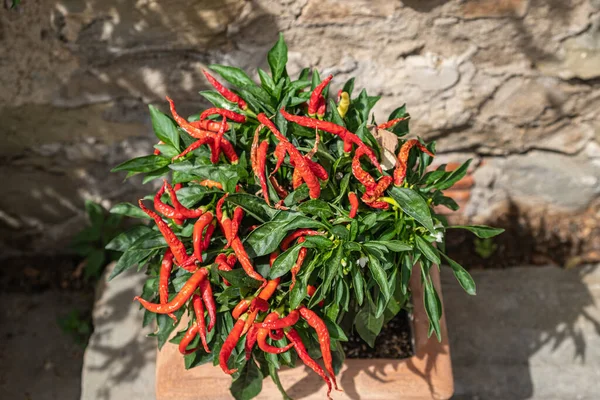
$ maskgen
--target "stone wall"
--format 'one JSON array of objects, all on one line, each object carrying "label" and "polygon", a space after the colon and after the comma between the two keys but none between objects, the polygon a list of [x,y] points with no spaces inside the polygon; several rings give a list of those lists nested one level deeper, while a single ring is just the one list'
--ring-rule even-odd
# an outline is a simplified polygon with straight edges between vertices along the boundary
[{"label": "stone wall", "polygon": [[357,85],[382,98],[375,111],[380,120],[405,101],[413,118],[412,131],[428,140],[437,139],[440,163],[475,158],[470,184],[455,192],[465,206],[463,216],[479,222],[499,215],[509,202],[530,210],[538,208],[573,217],[590,211],[600,194],[600,0],[337,0],[228,0],[224,1],[144,0],[133,2],[102,0],[26,0],[16,9],[10,11],[5,0],[0,15],[0,171],[4,189],[0,201],[0,247],[4,255],[28,249],[40,252],[59,249],[81,225],[83,199],[90,198],[108,205],[115,201],[132,200],[143,190],[138,180],[125,181],[107,171],[121,160],[150,152],[153,141],[146,106],[149,102],[163,107],[166,93],[180,103],[184,115],[205,106],[197,92],[208,87],[200,72],[209,63],[230,64],[254,71],[257,66],[265,67],[265,55],[280,31],[284,32],[290,51],[290,74],[307,65],[335,75],[334,91],[350,76],[358,76]]}]

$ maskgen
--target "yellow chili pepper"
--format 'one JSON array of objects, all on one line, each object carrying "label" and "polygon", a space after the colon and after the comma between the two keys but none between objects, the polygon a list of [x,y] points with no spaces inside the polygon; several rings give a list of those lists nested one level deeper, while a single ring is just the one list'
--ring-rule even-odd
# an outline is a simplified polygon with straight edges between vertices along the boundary
[{"label": "yellow chili pepper", "polygon": [[346,92],[342,92],[340,96],[340,100],[337,108],[338,112],[342,118],[344,118],[346,113],[347,113],[350,103],[350,98],[348,93]]}]

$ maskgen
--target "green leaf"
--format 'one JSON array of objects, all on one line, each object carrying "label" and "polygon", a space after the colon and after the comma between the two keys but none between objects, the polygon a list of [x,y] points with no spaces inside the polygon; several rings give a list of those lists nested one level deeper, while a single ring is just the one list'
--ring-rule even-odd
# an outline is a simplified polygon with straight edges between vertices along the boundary
[{"label": "green leaf", "polygon": [[288,396],[280,381],[276,366],[270,363],[268,365],[269,370],[269,374],[276,385],[282,396],[283,400],[292,400],[292,398]]},{"label": "green leaf", "polygon": [[403,242],[399,240],[388,240],[384,241],[372,241],[366,242],[372,245],[376,245],[379,244],[384,246],[388,249],[393,252],[400,252],[409,251],[413,249],[413,248],[410,244]]},{"label": "green leaf", "polygon": [[86,213],[90,222],[91,226],[102,226],[104,219],[104,210],[101,205],[90,200],[86,200],[85,205]]},{"label": "green leaf", "polygon": [[368,295],[366,304],[362,307],[356,315],[354,322],[357,331],[362,339],[373,348],[375,343],[375,340],[379,334],[383,326],[384,318],[383,314],[379,317],[375,317],[376,309],[370,297]]},{"label": "green leaf", "polygon": [[311,218],[301,215],[297,215],[289,214],[277,214],[282,215],[291,216],[292,219],[287,222],[280,220],[273,220],[262,225],[249,234],[244,244],[248,253],[252,258],[269,254],[277,249],[277,248],[286,235],[288,231],[301,228],[305,228],[322,229],[326,227],[323,224]]},{"label": "green leaf", "polygon": [[442,309],[441,302],[438,295],[436,290],[431,281],[429,277],[428,277],[422,272],[423,281],[424,289],[424,303],[426,312],[430,322],[430,327],[436,334],[438,341],[441,341],[441,334],[440,321],[442,313]]},{"label": "green leaf", "polygon": [[136,240],[145,235],[153,231],[152,229],[144,225],[140,225],[133,227],[127,231],[120,234],[112,239],[105,247],[105,249],[114,251],[125,252]]},{"label": "green leaf", "polygon": [[375,255],[371,253],[371,250],[369,250],[368,255],[369,263],[368,261],[368,266],[372,276],[378,285],[386,301],[390,299],[391,293],[388,284],[388,277],[379,260]]},{"label": "green leaf", "polygon": [[439,265],[441,261],[440,259],[438,250],[430,243],[421,237],[416,235],[415,239],[417,248],[428,260],[437,265]]},{"label": "green leaf", "polygon": [[274,82],[278,82],[284,73],[288,58],[288,49],[286,44],[282,33],[280,33],[278,40],[268,53],[267,58],[271,70],[271,74]]},{"label": "green leaf", "polygon": [[472,160],[470,158],[458,168],[449,174],[447,178],[440,182],[436,182],[433,186],[440,190],[444,190],[449,188],[466,175],[469,166]]},{"label": "green leaf", "polygon": [[348,339],[342,328],[333,321],[326,316],[322,318],[322,319],[326,326],[332,340],[337,340],[346,342]]},{"label": "green leaf", "polygon": [[239,373],[238,378],[233,381],[230,388],[232,394],[236,400],[248,400],[253,398],[261,392],[262,388],[263,375],[253,359],[250,359],[244,366]]},{"label": "green leaf", "polygon": [[501,228],[495,228],[487,226],[481,225],[473,225],[467,226],[458,225],[454,226],[449,226],[448,229],[464,229],[469,231],[473,233],[478,237],[484,239],[493,237],[498,235],[504,232],[505,230]]},{"label": "green leaf", "polygon": [[255,82],[242,70],[240,68],[222,65],[214,64],[208,67],[220,75],[226,80],[239,88],[243,88],[249,86],[256,86]]},{"label": "green leaf", "polygon": [[272,78],[265,71],[260,68],[257,69],[258,73],[261,83],[262,87],[269,92],[272,96],[277,98],[278,101],[279,99],[274,94],[276,85]]},{"label": "green leaf", "polygon": [[358,305],[362,305],[364,300],[364,279],[361,270],[358,265],[354,264],[351,270],[352,277],[352,281],[354,289],[356,300]]},{"label": "green leaf", "polygon": [[248,194],[242,193],[237,193],[235,194],[231,194],[227,197],[226,201],[242,207],[248,215],[250,215],[263,223],[272,219],[278,212],[278,211],[267,205],[263,198]]},{"label": "green leaf", "polygon": [[298,254],[302,246],[298,244],[288,249],[277,257],[274,262],[270,270],[269,277],[270,279],[274,279],[282,276],[289,272],[294,265],[298,257]]},{"label": "green leaf", "polygon": [[306,236],[303,244],[302,242],[302,247],[310,248],[325,249],[329,249],[333,247],[333,242],[329,239],[323,236],[318,235],[316,236]]},{"label": "green leaf", "polygon": [[261,282],[249,277],[244,270],[240,268],[237,268],[230,271],[218,270],[217,272],[230,283],[232,287],[243,288],[253,288],[255,289],[261,287]]},{"label": "green leaf", "polygon": [[145,173],[157,170],[170,164],[170,159],[160,156],[152,155],[148,155],[132,159],[120,164],[112,169],[111,172],[123,171],[127,171],[135,173]]},{"label": "green leaf", "polygon": [[158,341],[158,347],[160,351],[164,345],[168,340],[172,333],[176,328],[178,326],[184,311],[183,307],[173,313],[177,318],[178,323],[174,323],[172,319],[168,315],[164,314],[158,314],[157,319],[158,331],[156,334]]},{"label": "green leaf", "polygon": [[236,103],[231,102],[226,99],[220,94],[214,91],[210,90],[211,91],[202,91],[198,93],[208,100],[212,104],[216,107],[225,109],[236,112],[241,112],[241,111]]},{"label": "green leaf", "polygon": [[469,295],[476,295],[476,286],[474,281],[470,274],[459,264],[453,260],[443,253],[441,253],[444,258],[452,269],[455,276],[459,283],[463,288]]},{"label": "green leaf", "polygon": [[302,302],[307,295],[307,288],[306,284],[305,279],[298,279],[293,289],[291,290],[289,302],[291,310],[296,309]]},{"label": "green leaf", "polygon": [[314,215],[319,217],[323,219],[327,219],[333,215],[331,208],[328,203],[322,200],[318,199],[312,199],[303,203],[298,206],[298,210],[306,214]]},{"label": "green leaf", "polygon": [[[393,126],[390,130],[397,135],[401,137],[409,133],[409,118],[407,120],[400,122]],[[410,115],[406,112],[406,107],[407,106],[403,105],[392,112],[388,118],[388,121],[393,119],[402,118]]]},{"label": "green leaf", "polygon": [[433,234],[435,231],[429,207],[423,198],[416,192],[407,188],[394,187],[388,191],[391,196],[399,205],[402,210],[408,215],[412,217],[420,223]]},{"label": "green leaf", "polygon": [[342,90],[343,92],[347,92],[351,98],[351,96],[354,88],[354,83],[355,79],[356,78],[352,77],[345,83]]},{"label": "green leaf", "polygon": [[110,213],[112,214],[123,215],[135,218],[148,219],[152,219],[145,212],[135,205],[130,203],[126,202],[117,204],[111,208]]},{"label": "green leaf", "polygon": [[150,114],[154,131],[156,135],[159,139],[165,143],[173,146],[174,148],[179,149],[179,139],[180,139],[177,127],[171,118],[170,118],[153,106],[149,105]]},{"label": "green leaf", "polygon": [[[324,270],[325,272],[325,277],[322,284],[319,286],[318,290],[321,290],[322,295],[324,296],[328,293],[331,288],[333,280],[336,276],[342,274],[342,268],[341,261],[344,254],[344,246],[339,244],[336,250],[335,248],[333,257],[330,257],[325,264]],[[312,298],[316,297],[316,292],[315,294]]]}]

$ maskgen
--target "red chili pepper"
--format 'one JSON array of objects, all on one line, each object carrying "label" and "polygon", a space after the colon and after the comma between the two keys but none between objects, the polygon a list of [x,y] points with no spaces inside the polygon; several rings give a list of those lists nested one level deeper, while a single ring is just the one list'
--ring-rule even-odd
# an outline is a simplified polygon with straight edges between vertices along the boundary
[{"label": "red chili pepper", "polygon": [[184,265],[189,258],[191,257],[187,255],[185,246],[173,232],[166,222],[165,223],[159,215],[145,207],[141,198],[138,203],[140,208],[155,221],[161,233],[165,239],[175,258],[175,259],[180,266]]},{"label": "red chili pepper", "polygon": [[243,314],[247,311],[251,303],[251,299],[242,299],[234,308],[232,312],[232,318],[237,319]]},{"label": "red chili pepper", "polygon": [[255,297],[251,302],[250,309],[251,311],[258,310],[258,311],[265,312],[269,310],[269,303],[265,300],[259,297]]},{"label": "red chili pepper", "polygon": [[323,180],[327,180],[329,177],[327,172],[323,166],[309,159],[307,159],[307,161],[311,170],[318,179]]},{"label": "red chili pepper", "polygon": [[[212,132],[216,133],[220,130],[221,126],[221,122],[216,121],[212,120],[205,120],[201,121],[199,120],[197,121],[189,122],[189,124],[198,129],[211,131]],[[225,132],[229,130],[230,126],[226,123],[225,128]]]},{"label": "red chili pepper", "polygon": [[276,330],[270,330],[269,333],[269,337],[273,340],[279,340],[283,339],[284,335],[284,333],[283,329],[280,329]]},{"label": "red chili pepper", "polygon": [[215,188],[221,190],[223,189],[223,187],[221,183],[213,180],[207,179],[201,181],[197,181],[198,184],[202,186],[204,186],[208,188]]},{"label": "red chili pepper", "polygon": [[220,351],[219,358],[219,362],[220,366],[225,373],[230,375],[236,372],[237,369],[230,370],[227,365],[227,362],[230,356],[237,344],[242,334],[246,318],[243,316],[237,320],[222,346]]},{"label": "red chili pepper", "polygon": [[180,291],[173,300],[165,304],[158,304],[149,302],[137,296],[133,299],[140,302],[145,309],[158,314],[168,314],[176,311],[184,305],[186,301],[190,298],[200,283],[205,280],[208,274],[208,270],[205,268],[199,268],[188,280]]},{"label": "red chili pepper", "polygon": [[294,190],[295,190],[302,185],[303,181],[302,175],[299,169],[297,168],[295,168],[293,173],[292,180],[292,186]]},{"label": "red chili pepper", "polygon": [[207,250],[210,245],[210,242],[215,229],[216,225],[213,220],[213,222],[206,228],[206,231],[203,238],[202,245],[202,251],[203,251]]},{"label": "red chili pepper", "polygon": [[[281,348],[269,345],[266,341],[269,331],[269,329],[258,329],[257,339],[258,345],[260,349],[267,353],[276,354],[280,354],[287,351],[294,346],[293,343],[291,343]],[[265,323],[270,323],[270,322],[278,319],[278,314],[274,312],[268,315],[265,319]]]},{"label": "red chili pepper", "polygon": [[229,254],[227,258],[227,263],[233,268],[237,261],[235,254]]},{"label": "red chili pepper", "polygon": [[257,116],[259,122],[264,125],[282,142],[283,142],[287,153],[289,154],[291,163],[300,171],[302,178],[309,188],[309,197],[313,199],[319,198],[321,189],[319,181],[310,168],[307,161],[297,148],[290,143],[278,130],[271,120],[269,120],[263,112]]},{"label": "red chili pepper", "polygon": [[212,289],[210,285],[210,281],[207,279],[201,281],[199,287],[201,294],[209,316],[209,320],[208,331],[210,332],[214,326],[216,322],[217,309],[215,301],[213,295]]},{"label": "red chili pepper", "polygon": [[367,203],[367,204],[369,207],[377,209],[381,209],[386,210],[389,208],[389,204],[387,202],[381,201],[373,201],[375,202]]},{"label": "red chili pepper", "polygon": [[269,259],[269,263],[270,267],[272,267],[274,262],[280,253],[278,250],[276,250],[270,254]]},{"label": "red chili pepper", "polygon": [[[216,257],[215,261],[218,265],[218,270],[225,271],[230,271],[232,270],[232,266],[227,263],[227,257],[223,252]],[[227,280],[223,278],[223,281],[226,286],[230,286],[230,284]]]},{"label": "red chili pepper", "polygon": [[174,103],[172,99],[167,96],[166,98],[170,105],[170,110],[173,117],[179,126],[191,136],[198,139],[212,138],[215,134],[206,130],[200,129],[193,125],[184,118],[179,115],[176,111]]},{"label": "red chili pepper", "polygon": [[321,98],[324,105],[324,99],[322,93],[325,87],[329,84],[333,77],[333,75],[329,75],[328,77],[323,80],[320,84],[316,86],[312,93],[308,103],[308,114],[313,117],[317,112],[320,105]]},{"label": "red chili pepper", "polygon": [[241,109],[246,110],[247,108],[247,104],[242,98],[225,87],[219,82],[211,75],[205,70],[202,71],[209,82],[217,91],[219,93],[226,99],[231,102],[236,103]]},{"label": "red chili pepper", "polygon": [[371,190],[366,191],[361,198],[366,204],[372,203],[382,196],[385,191],[391,184],[394,179],[390,176],[382,176],[375,187]]},{"label": "red chili pepper", "polygon": [[258,329],[254,326],[251,326],[247,333],[245,347],[246,360],[250,360],[253,348],[257,340]]},{"label": "red chili pepper", "polygon": [[207,331],[204,313],[204,306],[201,297],[196,294],[194,294],[192,298],[192,304],[196,318],[196,323],[198,327],[198,332],[200,336],[203,347],[206,352],[209,353],[211,352],[209,347],[207,341],[206,337]]},{"label": "red chili pepper", "polygon": [[[230,234],[231,238],[235,237],[238,235],[239,227],[241,224],[242,220],[244,216],[244,209],[239,206],[235,208],[234,212],[233,217],[231,220],[230,230]],[[229,248],[230,244],[229,238],[227,243],[224,248]]]},{"label": "red chili pepper", "polygon": [[266,162],[268,147],[268,141],[264,139],[260,144],[257,151],[256,158],[257,165],[256,168],[256,172],[259,179],[260,184],[263,195],[267,204],[267,205],[271,206],[270,202],[267,182],[266,177]]},{"label": "red chili pepper", "polygon": [[377,126],[377,129],[381,129],[384,130],[388,129],[392,127],[400,122],[410,119],[410,116],[406,116],[404,117],[398,118],[391,120],[388,121]]},{"label": "red chili pepper", "polygon": [[237,258],[247,275],[252,278],[260,281],[266,284],[265,278],[255,271],[251,261],[239,237],[235,237],[232,241],[231,246],[235,253]]},{"label": "red chili pepper", "polygon": [[[307,254],[307,248],[303,247],[302,247],[299,252],[296,262],[294,265],[291,269],[291,284],[289,290],[292,290],[295,285],[296,281],[297,274],[298,274],[303,264]],[[301,243],[305,241],[305,237],[302,237],[298,239],[298,243]]]},{"label": "red chili pepper", "polygon": [[206,119],[209,116],[217,114],[221,116],[225,117],[229,120],[240,123],[246,123],[246,118],[245,116],[232,111],[221,108],[214,107],[208,109],[201,113],[200,118],[201,121]]},{"label": "red chili pepper", "polygon": [[277,194],[280,198],[286,198],[289,194],[287,190],[281,186],[277,180],[274,176],[269,176],[269,180],[274,188]]},{"label": "red chili pepper", "polygon": [[326,325],[318,315],[304,306],[300,306],[299,311],[300,314],[307,323],[316,331],[318,338],[325,368],[329,374],[335,387],[338,391],[338,387],[332,365],[332,358],[330,348],[331,342],[329,333]]},{"label": "red chili pepper", "polygon": [[185,150],[176,156],[171,159],[175,160],[183,157],[189,153],[193,151],[194,151],[200,147],[205,144],[210,144],[214,143],[214,140],[212,136],[209,136],[199,139],[186,148]]},{"label": "red chili pepper", "polygon": [[317,117],[321,120],[324,116],[326,112],[326,105],[327,107],[326,101],[323,96],[322,98],[321,96],[319,103],[319,105],[317,111]]},{"label": "red chili pepper", "polygon": [[198,324],[192,324],[186,332],[184,336],[181,340],[179,344],[179,350],[181,354],[185,355],[194,353],[199,348],[190,349],[192,350],[187,350],[187,346],[192,342],[199,330]]},{"label": "red chili pepper", "polygon": [[381,172],[382,169],[373,150],[365,144],[360,138],[343,127],[334,123],[308,117],[292,115],[288,113],[282,108],[280,111],[284,118],[289,121],[294,122],[302,126],[314,129],[319,129],[338,136],[345,142],[345,152],[347,147],[346,143],[356,144],[358,148],[362,149],[369,158],[374,166]]},{"label": "red chili pepper", "polygon": [[175,208],[168,205],[163,202],[161,198],[165,191],[166,187],[166,181],[165,181],[154,197],[154,207],[156,211],[168,218],[174,219],[179,225],[183,223],[184,216],[179,213]]},{"label": "red chili pepper", "polygon": [[360,158],[365,154],[363,150],[359,148],[356,152],[353,158],[352,165],[352,173],[360,183],[364,185],[367,190],[374,189],[376,185],[375,179],[367,172],[363,170],[360,162]]},{"label": "red chili pepper", "polygon": [[[260,329],[268,329],[273,330],[286,328],[292,326],[296,324],[299,318],[299,312],[293,309],[286,317],[282,318],[272,318],[261,323],[255,323],[255,326]],[[273,314],[278,315],[275,313],[271,313]]]},{"label": "red chili pepper", "polygon": [[276,159],[276,165],[274,169],[271,173],[270,176],[271,176],[277,172],[281,166],[284,161],[286,154],[286,147],[285,142],[280,141],[276,146],[274,153],[274,155]]},{"label": "red chili pepper", "polygon": [[407,170],[407,163],[409,156],[410,151],[415,145],[422,151],[432,157],[435,157],[429,150],[416,139],[411,139],[404,143],[401,148],[397,156],[397,162],[396,167],[394,171],[394,184],[398,186],[402,185],[406,176]]},{"label": "red chili pepper", "polygon": [[214,144],[211,155],[211,160],[214,164],[218,162],[221,150],[221,146],[224,136],[225,130],[224,130],[226,123],[226,117],[223,117],[223,121],[222,121],[220,129],[214,139]]},{"label": "red chili pepper", "polygon": [[239,159],[239,158],[232,144],[226,138],[222,137],[221,140],[221,145],[223,152],[230,163],[234,165],[238,163]]},{"label": "red chili pepper", "polygon": [[280,248],[284,251],[288,249],[293,241],[301,237],[305,236],[309,236],[324,235],[317,231],[310,229],[306,228],[302,228],[296,230],[281,241]]},{"label": "red chili pepper", "polygon": [[[257,316],[259,311],[267,311],[269,306],[267,302],[275,292],[280,281],[280,277],[273,280],[269,280],[264,288],[260,292],[257,297],[258,302],[256,298],[252,300],[250,307],[251,312],[248,317],[243,332],[246,333],[254,322]],[[256,307],[257,304],[261,304],[263,306],[260,308]],[[266,302],[266,310],[262,310],[264,306]]]},{"label": "red chili pepper", "polygon": [[351,208],[350,206],[349,218],[355,218],[358,210],[359,204],[359,202],[356,193],[352,192],[348,192],[348,197],[350,204]]},{"label": "red chili pepper", "polygon": [[285,334],[288,339],[293,345],[299,357],[304,363],[304,364],[310,368],[316,373],[324,380],[328,387],[327,396],[331,400],[331,396],[330,395],[332,388],[331,382],[329,378],[318,363],[310,357],[298,333],[291,327]]},{"label": "red chili pepper", "polygon": [[[167,249],[164,255],[161,263],[161,267],[159,277],[159,299],[161,304],[166,304],[168,301],[168,290],[169,278],[172,270],[173,262],[173,254],[170,249]],[[167,315],[177,323],[177,317],[171,313]]]},{"label": "red chili pepper", "polygon": [[205,209],[199,208],[195,210],[191,210],[183,206],[178,199],[176,192],[171,186],[165,179],[164,184],[168,192],[172,203],[175,208],[176,212],[180,214],[184,218],[196,218],[200,217],[203,213]]}]

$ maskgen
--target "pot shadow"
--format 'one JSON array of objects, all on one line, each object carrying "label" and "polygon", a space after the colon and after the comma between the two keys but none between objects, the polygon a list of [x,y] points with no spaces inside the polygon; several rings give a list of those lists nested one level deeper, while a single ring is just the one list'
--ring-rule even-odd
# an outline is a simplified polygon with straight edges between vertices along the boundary
[{"label": "pot shadow", "polygon": [[[449,332],[455,381],[455,399],[508,399],[547,398],[575,398],[577,394],[591,397],[591,373],[587,370],[598,359],[586,360],[588,349],[600,347],[600,310],[596,301],[600,294],[595,288],[600,276],[600,266],[586,265],[580,267],[564,268],[575,255],[581,254],[583,241],[578,237],[585,224],[563,216],[552,216],[537,209],[541,217],[530,216],[511,201],[500,219],[488,224],[505,228],[506,232],[490,241],[491,254],[476,254],[477,240],[470,235],[454,234],[448,238],[447,247],[449,255],[470,271],[477,285],[477,296],[471,297],[463,292],[450,271],[444,268],[442,275],[445,308]],[[561,228],[568,225],[567,231]]]}]

